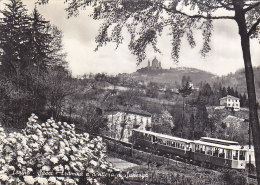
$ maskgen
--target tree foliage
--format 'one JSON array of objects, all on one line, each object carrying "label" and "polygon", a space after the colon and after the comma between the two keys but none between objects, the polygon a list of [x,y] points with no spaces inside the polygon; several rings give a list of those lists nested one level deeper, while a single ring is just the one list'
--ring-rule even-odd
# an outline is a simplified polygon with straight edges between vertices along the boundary
[{"label": "tree foliage", "polygon": [[0,88],[2,93],[1,100],[1,111],[4,116],[1,116],[2,122],[10,124],[14,126],[23,126],[18,123],[28,117],[32,112],[41,113],[44,111],[47,102],[45,93],[46,83],[43,79],[48,75],[49,75],[54,66],[61,66],[65,67],[66,63],[64,59],[65,55],[62,46],[62,32],[53,26],[40,15],[36,8],[33,11],[30,15],[21,0],[10,0],[0,12],[1,16],[0,23],[0,53],[1,63],[0,67],[1,75],[1,84]]}]

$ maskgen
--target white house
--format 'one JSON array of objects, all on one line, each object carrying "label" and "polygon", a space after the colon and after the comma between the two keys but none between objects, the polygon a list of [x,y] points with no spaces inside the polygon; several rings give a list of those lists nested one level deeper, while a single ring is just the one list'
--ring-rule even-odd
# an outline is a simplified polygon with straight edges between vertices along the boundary
[{"label": "white house", "polygon": [[233,109],[235,111],[239,111],[240,109],[240,102],[239,98],[229,95],[227,95],[227,96],[220,99],[220,105],[224,106],[229,109]]},{"label": "white house", "polygon": [[[132,129],[135,128],[145,130],[147,126],[151,126],[151,122],[152,116],[151,114],[145,111],[139,109],[131,108],[126,109],[121,107],[113,110],[105,110],[105,115],[107,116],[108,122],[106,135],[113,138],[117,139],[122,139],[124,141],[128,141],[129,137],[132,136]],[[122,132],[123,128],[124,129],[123,133],[123,137],[121,138]]]}]

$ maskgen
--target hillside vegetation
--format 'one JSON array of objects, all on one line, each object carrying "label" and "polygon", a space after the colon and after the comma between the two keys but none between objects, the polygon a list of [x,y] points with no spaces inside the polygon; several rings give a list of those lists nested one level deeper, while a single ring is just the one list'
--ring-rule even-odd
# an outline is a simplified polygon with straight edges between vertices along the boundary
[{"label": "hillside vegetation", "polygon": [[[231,73],[225,76],[219,77],[215,79],[215,82],[218,82],[222,84],[222,86],[230,86],[236,88],[238,92],[243,93],[247,93],[247,88],[246,84],[245,73],[244,69],[241,69],[235,72],[236,73]],[[257,98],[258,102],[260,102],[260,67],[255,67],[254,70],[255,83]]]},{"label": "hillside vegetation", "polygon": [[217,76],[213,74],[205,71],[193,68],[181,67],[177,67],[179,68],[175,68],[158,70],[141,69],[136,72],[130,75],[136,80],[145,81],[149,81],[159,83],[165,83],[169,85],[174,86],[179,85],[181,81],[183,76],[190,76],[191,79],[193,84],[197,85],[202,81],[207,81],[216,77]]}]

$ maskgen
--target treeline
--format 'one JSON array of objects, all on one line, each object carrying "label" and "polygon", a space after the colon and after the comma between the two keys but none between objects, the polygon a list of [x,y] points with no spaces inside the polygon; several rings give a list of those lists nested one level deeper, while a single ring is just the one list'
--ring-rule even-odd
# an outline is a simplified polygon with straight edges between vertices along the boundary
[{"label": "treeline", "polygon": [[243,107],[248,107],[248,99],[246,94],[244,93],[240,93],[232,87],[228,86],[229,87],[222,87],[219,83],[217,88],[216,84],[213,88],[210,86],[211,85],[207,83],[203,85],[202,86],[199,91],[198,97],[198,101],[200,101],[204,103],[206,105],[219,105],[219,99],[228,95],[230,95],[236,97],[240,99],[240,106]]},{"label": "treeline", "polygon": [[58,115],[61,111],[61,105],[66,95],[71,93],[67,81],[72,80],[71,76],[66,67],[65,55],[62,44],[62,32],[48,21],[43,18],[36,8],[30,14],[21,0],[10,0],[5,5],[4,9],[1,9],[0,16],[0,72],[1,76],[0,81],[0,122],[9,126],[22,127],[29,115],[33,112],[41,115],[48,112],[54,116]]}]

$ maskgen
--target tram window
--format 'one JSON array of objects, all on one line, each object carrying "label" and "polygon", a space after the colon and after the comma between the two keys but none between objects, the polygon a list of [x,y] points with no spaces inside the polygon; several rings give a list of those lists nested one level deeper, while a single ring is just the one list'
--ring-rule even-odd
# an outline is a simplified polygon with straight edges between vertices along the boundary
[{"label": "tram window", "polygon": [[195,145],[195,152],[199,152],[199,145]]},{"label": "tram window", "polygon": [[238,151],[235,151],[235,154],[233,156],[233,160],[238,160]]},{"label": "tram window", "polygon": [[218,148],[215,148],[215,150],[213,154],[213,156],[218,156],[219,151]]},{"label": "tram window", "polygon": [[221,158],[225,158],[225,156],[224,149],[220,148],[219,151],[219,157]]},{"label": "tram window", "polygon": [[207,155],[212,155],[212,148],[208,148],[207,153]]},{"label": "tram window", "polygon": [[245,160],[245,151],[240,151],[239,160]]},{"label": "tram window", "polygon": [[227,158],[230,159],[232,158],[232,154],[231,150],[227,150]]},{"label": "tram window", "polygon": [[221,158],[225,158],[225,153],[219,153],[219,157]]}]

